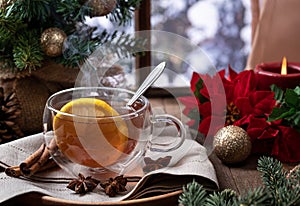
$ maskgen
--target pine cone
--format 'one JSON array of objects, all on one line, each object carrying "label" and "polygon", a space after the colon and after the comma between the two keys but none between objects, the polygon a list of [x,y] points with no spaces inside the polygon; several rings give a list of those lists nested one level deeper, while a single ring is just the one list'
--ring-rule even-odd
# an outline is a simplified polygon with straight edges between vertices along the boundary
[{"label": "pine cone", "polygon": [[18,116],[20,115],[21,111],[19,107],[19,103],[15,93],[13,92],[12,92],[7,95],[4,93],[4,89],[0,86],[0,143],[3,143],[11,141],[19,137],[23,136],[23,134],[19,126],[15,122]]}]

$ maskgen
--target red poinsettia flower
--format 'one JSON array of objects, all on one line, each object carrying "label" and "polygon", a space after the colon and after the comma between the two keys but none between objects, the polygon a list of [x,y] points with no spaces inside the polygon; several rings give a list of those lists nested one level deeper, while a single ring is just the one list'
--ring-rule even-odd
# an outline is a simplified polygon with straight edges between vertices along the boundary
[{"label": "red poinsettia flower", "polygon": [[[179,101],[185,105],[185,107],[183,111],[183,114],[190,117],[190,121],[187,122],[187,125],[193,128],[195,128],[199,123],[199,116],[197,115],[198,113],[197,99],[193,96],[187,96],[185,97],[179,97]],[[191,114],[194,114],[194,116],[191,116]]]},{"label": "red poinsettia flower", "polygon": [[[265,122],[267,119],[267,115],[270,114],[275,104],[274,95],[273,91],[256,91],[256,80],[253,71],[244,71],[238,74],[236,73],[229,67],[229,74],[227,78],[225,78],[225,70],[220,71],[219,74],[224,87],[223,91],[226,95],[226,106],[225,111],[223,106],[218,104],[222,95],[222,90],[219,85],[215,85],[215,76],[212,77],[208,75],[198,75],[203,80],[204,86],[199,93],[204,97],[210,100],[203,103],[200,100],[198,105],[201,118],[201,121],[198,128],[200,132],[207,136],[208,135],[208,131],[211,125],[211,118],[222,119],[226,126],[233,124],[238,126],[242,126],[246,127],[249,123],[244,121],[250,115],[262,118]],[[219,125],[214,125],[215,129],[215,132],[220,128],[224,126],[224,124]],[[214,102],[216,110],[212,112],[212,103]],[[195,81],[196,77],[191,79]],[[264,130],[263,126],[260,130]],[[191,88],[195,90],[197,88]]]},{"label": "red poinsettia flower", "polygon": [[[191,89],[194,93],[197,98],[198,104],[198,111],[200,118],[200,124],[195,126],[199,126],[198,129],[200,132],[206,136],[210,136],[207,134],[210,133],[210,135],[214,135],[215,131],[221,128],[224,124],[224,118],[226,106],[226,94],[224,89],[224,85],[228,85],[229,81],[225,77],[225,70],[215,75],[202,75],[194,72],[191,81]],[[189,116],[196,115],[189,113]],[[193,122],[195,124],[197,123]]]},{"label": "red poinsettia flower", "polygon": [[299,137],[300,139],[299,133],[298,131],[290,127],[280,125],[278,126],[279,130],[279,135],[275,138],[271,154],[272,155],[278,158],[280,161],[285,162],[299,162],[300,160],[300,153],[299,148],[300,142]]},{"label": "red poinsettia flower", "polygon": [[194,73],[191,80],[191,89],[195,95],[196,101],[194,97],[183,97],[179,99],[186,107],[183,113],[192,118],[189,125],[195,128],[207,138],[212,138],[217,131],[221,128],[228,125],[235,125],[244,128],[250,137],[252,142],[252,152],[256,153],[273,155],[281,161],[288,162],[293,162],[300,161],[300,157],[299,146],[300,142],[299,137],[299,132],[291,127],[283,126],[280,120],[269,122],[268,117],[272,111],[275,105],[274,92],[269,90],[265,91],[257,90],[257,82],[256,77],[253,71],[243,71],[238,74],[228,66],[228,75],[224,69],[213,76]]}]

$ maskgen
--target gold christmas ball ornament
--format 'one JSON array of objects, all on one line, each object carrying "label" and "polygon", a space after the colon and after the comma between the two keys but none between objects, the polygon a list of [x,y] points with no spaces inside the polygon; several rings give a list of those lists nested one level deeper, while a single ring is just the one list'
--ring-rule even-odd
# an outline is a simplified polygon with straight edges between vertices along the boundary
[{"label": "gold christmas ball ornament", "polygon": [[224,127],[219,130],[214,137],[213,144],[215,153],[217,156],[223,163],[228,164],[233,164],[238,163],[243,161],[250,155],[252,146],[250,137],[248,135],[246,131],[240,127],[232,125],[231,125]]},{"label": "gold christmas ball ornament", "polygon": [[63,44],[67,36],[63,30],[56,28],[48,28],[42,33],[41,38],[41,45],[46,55],[52,57],[56,57],[61,55],[62,54]]},{"label": "gold christmas ball ornament", "polygon": [[92,17],[97,16],[104,16],[112,12],[115,8],[117,3],[116,0],[88,0],[86,5],[92,8],[91,15]]}]

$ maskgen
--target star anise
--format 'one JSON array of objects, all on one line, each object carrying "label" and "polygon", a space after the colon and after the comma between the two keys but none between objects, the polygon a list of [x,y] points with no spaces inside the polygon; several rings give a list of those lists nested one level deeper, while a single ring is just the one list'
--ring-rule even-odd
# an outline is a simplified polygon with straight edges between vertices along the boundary
[{"label": "star anise", "polygon": [[82,194],[86,194],[86,193],[94,190],[100,182],[100,181],[95,179],[90,176],[89,176],[85,178],[80,172],[78,175],[78,179],[74,179],[68,184],[67,188],[71,189],[72,190],[76,192],[74,193]]},{"label": "star anise", "polygon": [[104,189],[105,195],[106,193],[109,197],[113,197],[122,192],[123,192],[127,191],[126,186],[127,182],[127,178],[122,175],[121,175],[114,178],[109,178],[106,182],[102,183],[100,183],[100,186]]},{"label": "star anise", "polygon": [[152,158],[146,157],[144,158],[145,166],[143,167],[143,171],[146,173],[159,169],[160,169],[167,166],[169,163],[172,157],[170,156],[165,156],[167,157],[159,158],[156,160],[150,159]]}]

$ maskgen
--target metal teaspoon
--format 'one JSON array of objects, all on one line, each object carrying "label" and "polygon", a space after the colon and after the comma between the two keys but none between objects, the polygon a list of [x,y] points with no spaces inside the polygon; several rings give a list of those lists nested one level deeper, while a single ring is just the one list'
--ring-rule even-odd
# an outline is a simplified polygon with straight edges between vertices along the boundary
[{"label": "metal teaspoon", "polygon": [[160,64],[153,69],[138,89],[131,99],[128,101],[127,106],[131,106],[148,88],[155,82],[162,73],[164,71],[166,64],[166,62],[161,62]]}]

